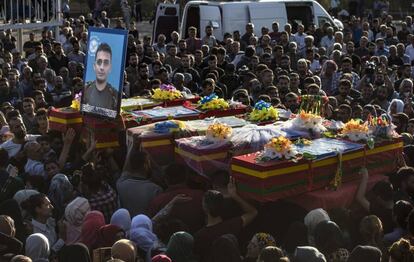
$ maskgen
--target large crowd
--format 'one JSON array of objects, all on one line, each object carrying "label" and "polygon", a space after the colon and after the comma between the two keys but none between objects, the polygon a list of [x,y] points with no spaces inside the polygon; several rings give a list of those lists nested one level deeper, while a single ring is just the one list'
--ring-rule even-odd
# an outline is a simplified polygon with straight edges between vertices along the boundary
[{"label": "large crowd", "polygon": [[[390,15],[385,14],[369,19],[351,16],[343,20],[344,27],[341,31],[327,23],[320,27],[273,23],[258,30],[253,23],[245,24],[245,31],[227,32],[222,42],[215,37],[213,27],[207,25],[204,38],[199,38],[197,28],[189,27],[187,39],[173,31],[170,36],[158,35],[153,44],[149,35],[141,36],[134,21],[127,24],[117,18],[109,18],[104,10],[98,14],[68,18],[61,27],[60,34],[55,36],[52,31],[32,32],[23,46],[23,52],[17,50],[14,32],[8,30],[0,33],[0,136],[0,261],[26,262],[31,261],[85,262],[90,261],[172,261],[177,262],[210,261],[219,262],[256,261],[260,262],[283,261],[375,262],[384,261],[403,262],[414,261],[414,112],[413,108],[414,50],[414,25],[410,15],[397,24]],[[49,128],[48,109],[70,106],[75,95],[82,91],[89,26],[118,28],[129,30],[123,91],[123,98],[151,95],[152,90],[163,84],[172,84],[180,91],[204,96],[215,93],[220,97],[240,102],[251,108],[259,99],[297,114],[301,94],[328,96],[328,102],[324,106],[324,117],[344,122],[388,114],[404,142],[404,159],[399,160],[399,169],[371,189],[367,187],[370,170],[362,166],[360,172],[361,180],[352,206],[325,210],[321,208],[309,211],[284,201],[261,204],[240,197],[236,184],[227,171],[214,174],[208,182],[197,180],[186,166],[172,162],[160,171],[140,148],[121,148],[97,150],[95,141],[83,142],[73,128],[64,133]]]}]

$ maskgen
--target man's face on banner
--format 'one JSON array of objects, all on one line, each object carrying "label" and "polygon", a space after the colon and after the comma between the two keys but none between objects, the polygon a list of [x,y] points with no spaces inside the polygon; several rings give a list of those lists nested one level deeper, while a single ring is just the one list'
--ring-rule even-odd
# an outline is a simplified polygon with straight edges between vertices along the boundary
[{"label": "man's face on banner", "polygon": [[104,51],[100,51],[96,53],[96,57],[94,65],[94,69],[96,76],[96,78],[97,82],[101,83],[106,82],[111,71],[112,67],[111,61],[111,57],[110,53]]}]

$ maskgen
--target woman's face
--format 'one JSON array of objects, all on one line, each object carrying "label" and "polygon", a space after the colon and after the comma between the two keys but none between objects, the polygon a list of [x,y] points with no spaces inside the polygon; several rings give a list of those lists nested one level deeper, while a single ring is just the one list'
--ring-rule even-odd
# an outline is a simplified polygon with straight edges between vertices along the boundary
[{"label": "woman's face", "polygon": [[396,114],[397,112],[397,103],[395,102],[393,102],[390,107],[390,113],[392,114]]}]

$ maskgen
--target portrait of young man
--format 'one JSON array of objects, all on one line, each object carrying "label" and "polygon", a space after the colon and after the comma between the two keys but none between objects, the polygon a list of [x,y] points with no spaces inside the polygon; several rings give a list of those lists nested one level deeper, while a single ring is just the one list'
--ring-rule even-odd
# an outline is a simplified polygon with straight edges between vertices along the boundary
[{"label": "portrait of young man", "polygon": [[112,70],[112,51],[110,46],[105,43],[101,43],[98,47],[96,52],[95,59],[93,66],[94,71],[96,76],[95,80],[86,84],[83,100],[83,104],[94,113],[99,113],[98,110],[109,110],[116,111],[118,104],[118,91],[108,82],[108,78]]}]

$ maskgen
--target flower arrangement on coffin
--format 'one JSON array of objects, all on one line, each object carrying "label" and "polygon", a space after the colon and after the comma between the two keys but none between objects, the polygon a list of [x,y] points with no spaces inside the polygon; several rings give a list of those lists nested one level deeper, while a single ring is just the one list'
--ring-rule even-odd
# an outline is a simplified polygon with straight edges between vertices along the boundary
[{"label": "flower arrangement on coffin", "polygon": [[398,136],[398,135],[395,130],[395,126],[392,123],[390,118],[385,114],[384,114],[379,117],[372,117],[370,114],[367,121],[370,130],[373,136],[376,138],[390,139]]},{"label": "flower arrangement on coffin", "polygon": [[209,125],[206,131],[206,139],[211,142],[217,142],[222,141],[229,140],[232,134],[232,129],[229,125],[220,123],[216,123]]},{"label": "flower arrangement on coffin", "polygon": [[264,102],[262,99],[255,104],[253,111],[252,111],[249,116],[249,120],[257,122],[261,122],[273,120],[277,120],[278,118],[278,112],[270,103]]},{"label": "flower arrangement on coffin", "polygon": [[198,107],[202,110],[206,111],[211,110],[222,110],[227,109],[230,107],[228,102],[227,102],[223,99],[218,97],[215,93],[212,93],[211,95],[203,97],[198,103]]},{"label": "flower arrangement on coffin", "polygon": [[300,110],[302,111],[298,114],[296,116],[293,120],[292,125],[295,129],[302,130],[308,130],[315,134],[321,134],[321,133],[326,131],[326,129],[323,124],[324,119],[320,116],[316,114],[312,113],[308,113],[303,110]]},{"label": "flower arrangement on coffin", "polygon": [[78,111],[80,111],[80,107],[82,94],[81,92],[77,94],[76,94],[73,100],[72,101],[71,105],[70,107],[75,110]]},{"label": "flower arrangement on coffin", "polygon": [[298,153],[295,148],[292,142],[287,138],[283,136],[278,136],[280,137],[275,137],[270,140],[264,147],[264,149],[259,155],[257,159],[257,160],[266,162],[272,160],[276,159],[280,159],[295,160]]},{"label": "flower arrangement on coffin", "polygon": [[329,101],[328,97],[324,96],[316,95],[303,95],[299,97],[300,106],[299,111],[299,112],[303,110],[306,112],[311,113],[317,115],[321,115],[323,110],[324,105]]},{"label": "flower arrangement on coffin", "polygon": [[165,134],[168,133],[173,133],[185,130],[187,128],[186,124],[182,121],[176,120],[166,120],[168,121],[163,121],[155,124],[154,127],[154,132],[157,133]]},{"label": "flower arrangement on coffin", "polygon": [[170,100],[170,101],[179,99],[183,98],[183,94],[172,85],[162,84],[161,87],[154,90],[154,94],[152,96],[153,99],[163,101]]},{"label": "flower arrangement on coffin", "polygon": [[346,123],[343,128],[341,132],[341,135],[348,138],[350,140],[354,142],[363,141],[368,141],[370,138],[370,131],[367,123],[361,123],[361,121],[352,119]]}]

